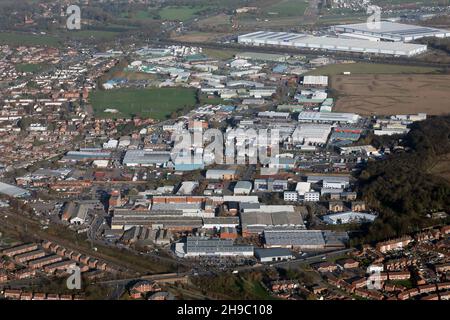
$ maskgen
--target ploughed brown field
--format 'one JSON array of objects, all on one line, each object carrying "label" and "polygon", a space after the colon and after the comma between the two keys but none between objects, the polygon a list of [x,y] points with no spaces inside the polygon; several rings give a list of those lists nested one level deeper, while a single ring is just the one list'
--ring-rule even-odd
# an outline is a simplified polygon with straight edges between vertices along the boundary
[{"label": "ploughed brown field", "polygon": [[341,75],[333,76],[331,80],[331,85],[333,89],[337,91],[338,97],[334,110],[342,112],[352,112],[364,115],[382,115],[405,114],[415,114],[421,112],[431,115],[450,114],[450,75],[440,75],[420,74],[410,75],[406,74],[396,75],[374,74],[372,75]]}]

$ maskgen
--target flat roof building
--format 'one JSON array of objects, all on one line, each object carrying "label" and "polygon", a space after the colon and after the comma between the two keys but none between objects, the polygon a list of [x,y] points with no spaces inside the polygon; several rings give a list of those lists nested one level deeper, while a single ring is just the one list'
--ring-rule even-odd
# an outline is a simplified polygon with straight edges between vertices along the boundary
[{"label": "flat roof building", "polygon": [[283,248],[257,248],[259,249],[255,249],[255,256],[259,261],[264,263],[267,262],[273,262],[286,260],[290,260],[295,258],[291,251],[289,249]]},{"label": "flat roof building", "polygon": [[170,152],[164,152],[158,151],[158,152],[146,150],[128,150],[125,155],[123,160],[123,164],[127,166],[143,166],[162,165],[166,163],[170,160]]},{"label": "flat roof building", "polygon": [[176,246],[176,253],[180,256],[187,258],[191,257],[212,256],[227,256],[231,257],[246,256],[254,256],[254,249],[252,245],[238,245],[234,244],[234,240],[230,239],[209,238],[205,237],[187,237],[186,242],[182,248]]},{"label": "flat roof building", "polygon": [[324,37],[310,36],[305,34],[301,34],[281,32],[258,31],[238,36],[238,43],[256,46],[281,46],[293,48],[300,48],[317,50],[350,52],[368,54],[376,54],[402,56],[413,56],[424,52],[428,49],[426,45],[410,44],[408,43],[379,41],[379,42],[355,39],[349,39],[333,37]]},{"label": "flat roof building", "polygon": [[326,112],[315,112],[305,111],[299,113],[298,118],[298,122],[308,122],[331,123],[358,123],[360,116],[354,113],[348,113]]},{"label": "flat roof building", "polygon": [[347,211],[349,212],[344,212],[331,214],[323,216],[322,218],[324,222],[335,225],[338,224],[356,223],[369,222],[373,222],[377,216],[372,214],[360,212]]},{"label": "flat roof building", "polygon": [[303,77],[303,82],[301,83],[305,86],[312,86],[327,87],[328,85],[328,76],[318,76],[308,75]]},{"label": "flat roof building", "polygon": [[450,37],[450,31],[446,30],[429,27],[404,24],[387,21],[380,21],[379,28],[369,28],[368,24],[364,23],[341,25],[332,26],[330,30],[340,33],[347,33],[378,38],[389,41],[400,41],[407,42],[419,39],[425,37],[437,37],[439,38]]},{"label": "flat roof building", "polygon": [[326,230],[309,230],[293,228],[287,229],[276,228],[272,229],[268,229],[264,230],[265,247],[271,248],[275,247],[286,248],[294,248],[302,250],[320,250],[333,247],[335,248],[344,247],[346,242],[348,241],[348,234],[345,232],[337,232]]},{"label": "flat roof building", "polygon": [[0,182],[0,194],[3,194],[8,196],[17,198],[22,197],[30,196],[30,192],[28,190],[21,188],[17,187],[17,186]]},{"label": "flat roof building", "polygon": [[325,124],[321,124],[303,123],[298,126],[295,130],[292,135],[292,139],[293,143],[306,144],[306,145],[311,144],[324,144],[327,142],[332,128],[331,125]]}]

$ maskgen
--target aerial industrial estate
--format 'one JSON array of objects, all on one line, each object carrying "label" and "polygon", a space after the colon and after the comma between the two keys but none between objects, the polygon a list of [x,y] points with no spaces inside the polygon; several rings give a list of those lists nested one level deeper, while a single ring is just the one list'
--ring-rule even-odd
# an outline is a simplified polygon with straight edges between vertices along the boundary
[{"label": "aerial industrial estate", "polygon": [[261,5],[247,1],[245,8],[234,0],[226,5],[200,1],[182,5],[175,1],[148,3],[129,0],[115,6],[108,3],[75,3],[69,9],[65,1],[32,1],[26,7],[9,0],[0,5],[0,13],[7,21],[0,25],[0,267],[0,300],[322,300],[450,300],[450,114],[450,8],[443,5],[388,4],[369,0],[389,13],[375,28],[368,22],[364,3],[354,0],[332,1],[273,0]]}]

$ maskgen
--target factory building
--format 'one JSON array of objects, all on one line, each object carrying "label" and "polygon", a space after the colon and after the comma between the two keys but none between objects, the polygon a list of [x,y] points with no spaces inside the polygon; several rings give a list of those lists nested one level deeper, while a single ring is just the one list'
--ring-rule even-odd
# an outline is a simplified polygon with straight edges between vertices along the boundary
[{"label": "factory building", "polygon": [[293,228],[287,229],[276,228],[272,229],[268,229],[264,230],[265,248],[288,248],[304,250],[321,250],[329,248],[343,248],[348,240],[348,234],[345,232],[337,232],[326,230],[310,230]]},{"label": "factory building", "polygon": [[177,243],[175,247],[175,252],[177,256],[187,258],[207,256],[237,257],[249,257],[254,255],[254,249],[252,245],[235,245],[233,239],[215,239],[204,237],[187,237],[186,243]]},{"label": "factory building", "polygon": [[28,190],[21,188],[18,187],[14,185],[6,184],[7,183],[0,182],[0,194],[3,194],[8,196],[17,198],[30,196],[31,194]]},{"label": "factory building", "polygon": [[295,257],[289,249],[281,248],[257,248],[259,249],[255,249],[255,256],[261,263],[273,262],[291,260],[295,258]]},{"label": "factory building", "polygon": [[348,113],[326,112],[314,112],[307,111],[303,112],[300,112],[298,116],[298,122],[308,122],[329,123],[358,123],[360,116],[354,113]]},{"label": "factory building", "polygon": [[331,125],[323,124],[319,124],[303,123],[295,129],[292,135],[292,139],[293,143],[298,144],[306,145],[313,144],[323,144],[327,143],[328,137],[332,129]]},{"label": "factory building", "polygon": [[257,46],[281,46],[293,48],[311,49],[315,50],[336,51],[369,54],[375,54],[401,56],[413,56],[424,52],[428,49],[426,45],[411,44],[407,43],[379,41],[380,42],[366,40],[331,37],[320,37],[303,34],[280,32],[257,31],[255,32],[238,36],[238,42],[241,44]]},{"label": "factory building", "polygon": [[322,218],[325,223],[336,225],[339,224],[356,223],[369,222],[373,222],[377,216],[372,214],[360,212],[347,211],[349,212],[344,212],[331,214],[323,216]]},{"label": "factory building", "polygon": [[162,165],[166,163],[170,160],[170,152],[156,152],[145,150],[128,150],[125,155],[123,160],[123,164],[127,166],[151,166]]},{"label": "factory building", "polygon": [[206,171],[206,179],[211,180],[232,180],[236,178],[237,174],[235,169],[210,169]]},{"label": "factory building", "polygon": [[363,23],[331,26],[331,31],[339,33],[353,34],[354,35],[381,39],[387,41],[409,42],[415,40],[425,37],[436,37],[441,38],[450,37],[450,31],[428,27],[397,23],[388,21],[381,21],[378,28],[370,29],[367,23]]},{"label": "factory building", "polygon": [[302,82],[303,86],[312,87],[327,87],[328,85],[328,76],[318,76],[308,75],[303,77],[303,81]]}]

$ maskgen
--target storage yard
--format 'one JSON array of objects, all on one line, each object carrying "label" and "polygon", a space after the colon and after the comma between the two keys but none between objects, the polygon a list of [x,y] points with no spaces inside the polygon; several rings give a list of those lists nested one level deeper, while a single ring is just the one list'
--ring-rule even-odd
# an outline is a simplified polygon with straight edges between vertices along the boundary
[{"label": "storage yard", "polygon": [[346,112],[353,112],[364,115],[385,115],[392,114],[425,112],[431,115],[447,114],[450,109],[450,76],[446,75],[354,75],[347,76],[340,75],[332,78],[331,83],[333,89],[337,91],[339,98],[336,104],[335,111]]}]

